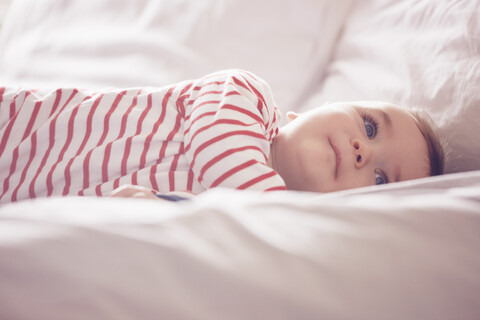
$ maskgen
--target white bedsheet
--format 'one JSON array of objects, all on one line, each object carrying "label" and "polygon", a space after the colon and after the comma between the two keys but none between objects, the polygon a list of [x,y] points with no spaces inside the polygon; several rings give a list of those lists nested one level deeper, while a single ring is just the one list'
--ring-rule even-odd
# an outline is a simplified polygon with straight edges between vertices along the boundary
[{"label": "white bedsheet", "polygon": [[480,245],[480,171],[473,174],[462,174],[393,185],[378,194],[376,187],[323,195],[284,192],[267,194],[212,190],[187,203],[176,204],[144,200],[101,198],[78,198],[46,199],[3,206],[0,211],[0,310],[4,319],[66,319],[115,319],[424,319],[477,319],[480,314],[480,257],[477,249]]},{"label": "white bedsheet", "polygon": [[323,195],[290,192],[267,194],[212,190],[182,204],[103,198],[56,198],[27,201],[0,207],[0,319],[397,319],[480,319],[480,270],[480,139],[480,110],[479,1],[353,0],[332,1],[292,0],[209,0],[201,1],[179,0],[69,0],[15,0],[0,34],[0,84],[32,86],[40,88],[73,85],[87,88],[157,86],[199,76],[224,68],[243,68],[258,74],[271,85],[281,111],[301,111],[329,100],[381,99],[404,104],[418,104],[429,109],[450,147],[447,172],[478,170],[472,172]]}]

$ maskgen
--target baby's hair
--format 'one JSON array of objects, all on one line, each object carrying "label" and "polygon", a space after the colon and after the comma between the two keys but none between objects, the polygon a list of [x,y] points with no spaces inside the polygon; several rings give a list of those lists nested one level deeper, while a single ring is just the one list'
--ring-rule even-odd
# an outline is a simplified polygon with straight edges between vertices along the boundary
[{"label": "baby's hair", "polygon": [[445,155],[443,145],[439,137],[435,131],[435,127],[433,122],[431,118],[423,109],[410,107],[408,109],[417,125],[427,144],[428,153],[430,168],[430,176],[434,176],[443,174],[444,170]]}]

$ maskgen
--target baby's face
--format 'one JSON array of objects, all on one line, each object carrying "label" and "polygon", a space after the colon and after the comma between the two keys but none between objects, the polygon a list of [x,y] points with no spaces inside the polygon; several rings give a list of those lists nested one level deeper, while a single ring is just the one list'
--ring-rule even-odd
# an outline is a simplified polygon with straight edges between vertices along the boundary
[{"label": "baby's face", "polygon": [[272,146],[272,167],[282,176],[288,189],[305,191],[328,192],[378,184],[382,184],[425,177],[429,175],[429,161],[426,141],[409,112],[392,104],[368,101],[355,103],[338,103],[325,105],[298,116],[293,113],[288,115],[290,122],[281,129]]}]

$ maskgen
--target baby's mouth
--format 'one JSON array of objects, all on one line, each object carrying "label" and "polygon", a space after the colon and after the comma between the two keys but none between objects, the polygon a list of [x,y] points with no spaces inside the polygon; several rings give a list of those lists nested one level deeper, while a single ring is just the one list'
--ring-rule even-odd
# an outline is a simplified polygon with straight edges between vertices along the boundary
[{"label": "baby's mouth", "polygon": [[335,155],[335,179],[337,179],[338,173],[340,167],[341,161],[342,160],[341,157],[340,153],[338,149],[332,142],[329,137],[329,140],[328,138],[331,147]]}]

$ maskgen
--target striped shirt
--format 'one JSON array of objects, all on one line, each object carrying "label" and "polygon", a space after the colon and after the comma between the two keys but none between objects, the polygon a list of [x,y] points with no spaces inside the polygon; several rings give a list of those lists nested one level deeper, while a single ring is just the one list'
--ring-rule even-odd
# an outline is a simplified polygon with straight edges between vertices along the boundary
[{"label": "striped shirt", "polygon": [[278,174],[267,165],[271,144],[277,133],[280,117],[268,85],[256,76],[241,70],[229,70],[212,74],[197,80],[186,81],[160,88],[138,88],[107,90],[96,93],[64,88],[49,92],[7,88],[0,88],[0,202],[4,203],[23,199],[56,195],[104,195],[123,184],[141,185],[159,192],[188,191],[197,194],[209,188],[219,187],[261,190],[285,190],[285,184]]}]

